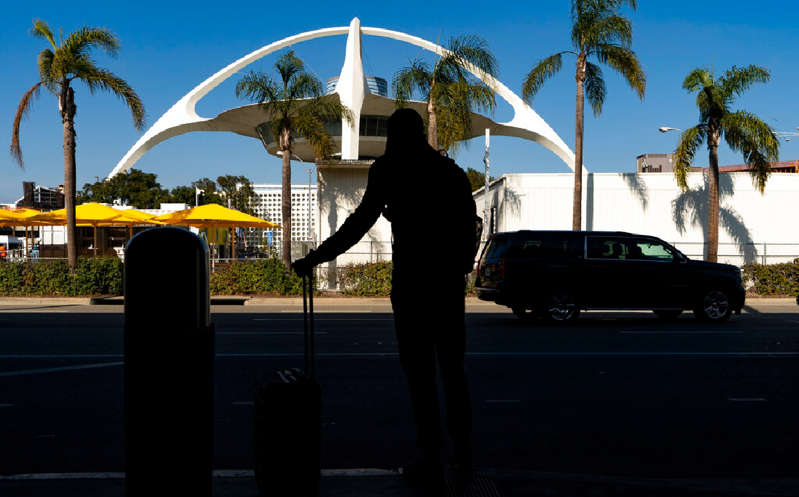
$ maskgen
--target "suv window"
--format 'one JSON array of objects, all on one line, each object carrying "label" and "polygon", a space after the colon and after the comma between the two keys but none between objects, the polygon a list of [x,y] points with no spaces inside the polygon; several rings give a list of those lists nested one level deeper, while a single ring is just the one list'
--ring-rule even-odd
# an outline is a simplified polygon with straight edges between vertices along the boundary
[{"label": "suv window", "polygon": [[656,261],[663,261],[670,262],[674,260],[674,255],[665,245],[654,240],[644,239],[633,239],[630,248],[630,258],[634,259]]},{"label": "suv window", "polygon": [[525,258],[554,257],[561,257],[569,255],[569,239],[564,237],[544,236],[540,237],[520,240],[517,247],[512,250],[512,255]]},{"label": "suv window", "polygon": [[626,238],[610,237],[592,236],[587,238],[588,251],[587,256],[590,259],[617,260],[623,260],[628,258],[629,250]]},{"label": "suv window", "polygon": [[508,237],[497,237],[490,240],[484,254],[484,262],[498,262],[504,257],[511,245],[511,239]]}]

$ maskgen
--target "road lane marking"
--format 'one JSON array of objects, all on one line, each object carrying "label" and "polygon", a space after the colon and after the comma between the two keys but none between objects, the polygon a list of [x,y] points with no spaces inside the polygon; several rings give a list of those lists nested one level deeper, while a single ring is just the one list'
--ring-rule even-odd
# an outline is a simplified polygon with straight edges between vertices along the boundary
[{"label": "road lane marking", "polygon": [[0,372],[0,377],[20,376],[27,375],[50,373],[56,372],[80,370],[101,368],[119,366],[123,365],[123,362],[110,362],[106,363],[88,364],[81,365],[61,367],[37,369],[20,370],[16,371]]},{"label": "road lane marking", "polygon": [[[278,331],[276,332],[218,332],[214,334],[218,336],[223,335],[263,335],[302,335],[305,333],[301,331]],[[314,335],[327,335],[328,332],[319,331],[315,331]]]},{"label": "road lane marking", "polygon": [[631,330],[624,330],[619,332],[619,334],[626,335],[632,335],[636,334],[645,335],[658,335],[662,334],[675,335],[737,335],[743,334],[743,331],[738,330],[736,331],[717,331],[695,330],[661,330],[653,331]]},{"label": "road lane marking", "polygon": [[736,398],[731,396],[728,400],[728,401],[733,402],[738,402],[742,403],[747,402],[767,402],[767,398],[757,397],[753,397],[749,398],[745,397]]},{"label": "road lane marking", "polygon": [[[83,480],[96,479],[100,480],[111,479],[121,479],[125,478],[125,472],[99,472],[91,473],[87,472],[85,473],[35,473],[8,475],[0,475],[0,481],[57,480],[70,480],[79,479]],[[373,468],[349,468],[345,469],[321,469],[321,476],[326,477],[350,477],[373,476],[398,476],[398,472],[390,470]],[[213,470],[213,478],[250,478],[254,476],[254,470],[234,469],[232,470]]]},{"label": "road lane marking", "polygon": [[231,404],[238,406],[253,406],[255,402],[251,401],[236,401],[238,402],[234,402]]},{"label": "road lane marking", "polygon": [[[661,352],[657,351],[651,352],[646,351],[636,352],[531,352],[516,351],[512,352],[467,352],[465,356],[477,358],[513,357],[524,358],[551,357],[573,358],[594,357],[744,357],[799,357],[799,352],[683,352],[677,351]],[[123,354],[2,354],[0,359],[74,359],[97,358],[124,358]],[[219,353],[214,356],[223,359],[230,358],[291,358],[304,357],[303,353]],[[344,352],[332,353],[317,353],[316,356],[322,358],[382,357],[398,357],[398,352]],[[51,368],[52,371],[60,370],[83,369],[90,367],[102,367],[122,365],[121,362],[82,366],[73,366],[62,368]],[[18,372],[0,373],[0,376],[17,374]]]}]

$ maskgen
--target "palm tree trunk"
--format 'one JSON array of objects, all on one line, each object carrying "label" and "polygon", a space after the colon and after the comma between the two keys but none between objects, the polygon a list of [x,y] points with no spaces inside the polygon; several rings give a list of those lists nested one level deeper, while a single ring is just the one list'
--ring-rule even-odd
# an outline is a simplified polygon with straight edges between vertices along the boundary
[{"label": "palm tree trunk", "polygon": [[707,224],[706,232],[707,256],[706,260],[710,262],[717,262],[718,256],[718,236],[719,214],[719,180],[718,149],[719,139],[718,132],[711,132],[708,142],[709,156],[708,185]]},{"label": "palm tree trunk", "polygon": [[77,250],[75,205],[76,197],[76,146],[74,124],[74,118],[76,111],[76,107],[74,103],[74,90],[66,83],[62,83],[62,90],[59,96],[59,104],[63,126],[64,174],[64,186],[66,221],[67,253],[68,263],[71,270],[76,269],[78,256]]},{"label": "palm tree trunk", "polygon": [[584,112],[584,90],[585,68],[585,57],[581,54],[578,58],[578,62],[576,78],[576,103],[575,148],[574,177],[573,208],[572,230],[579,231],[582,227],[582,176],[583,154]]},{"label": "palm tree trunk", "polygon": [[282,228],[281,257],[283,262],[287,269],[291,266],[291,168],[291,160],[290,129],[283,129],[281,133],[282,166]]},{"label": "palm tree trunk", "polygon": [[437,124],[437,117],[433,94],[433,89],[436,82],[432,82],[430,90],[430,94],[428,102],[428,143],[434,150],[438,151]]}]

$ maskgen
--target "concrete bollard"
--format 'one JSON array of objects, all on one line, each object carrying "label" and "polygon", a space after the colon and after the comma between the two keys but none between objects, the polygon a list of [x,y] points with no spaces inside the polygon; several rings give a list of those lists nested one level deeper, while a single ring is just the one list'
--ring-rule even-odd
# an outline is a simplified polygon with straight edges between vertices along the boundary
[{"label": "concrete bollard", "polygon": [[143,231],[132,238],[125,250],[124,277],[125,314],[124,335],[125,458],[126,462],[125,492],[127,497],[139,497],[157,495],[190,495],[194,497],[211,497],[213,461],[213,387],[214,331],[210,318],[208,252],[205,242],[187,230],[169,227],[160,227]]}]

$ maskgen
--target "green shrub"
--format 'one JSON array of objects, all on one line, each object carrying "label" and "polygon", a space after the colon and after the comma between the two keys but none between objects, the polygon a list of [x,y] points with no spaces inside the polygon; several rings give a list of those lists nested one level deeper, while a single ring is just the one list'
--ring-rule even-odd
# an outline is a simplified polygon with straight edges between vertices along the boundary
[{"label": "green shrub", "polygon": [[343,267],[338,276],[338,285],[342,292],[347,295],[368,296],[386,296],[390,295],[391,289],[391,280],[393,264],[390,262],[379,262],[377,263],[369,263],[348,265]]},{"label": "green shrub", "polygon": [[239,295],[269,293],[274,293],[282,295],[297,295],[302,292],[301,279],[292,271],[287,271],[281,260],[274,258],[245,261],[234,261],[226,267],[213,273],[210,278],[210,291],[212,295]]},{"label": "green shrub", "polygon": [[764,265],[758,264],[750,264],[743,267],[743,278],[747,285],[751,285],[749,290],[760,295],[795,295],[799,294],[799,259],[795,259],[792,263],[788,263]]},{"label": "green shrub", "polygon": [[116,257],[108,258],[88,258],[80,259],[74,272],[70,273],[67,262],[63,260],[51,260],[16,262],[0,262],[0,295],[10,296],[47,295],[70,296],[109,295],[120,295],[122,290],[122,261]]}]

